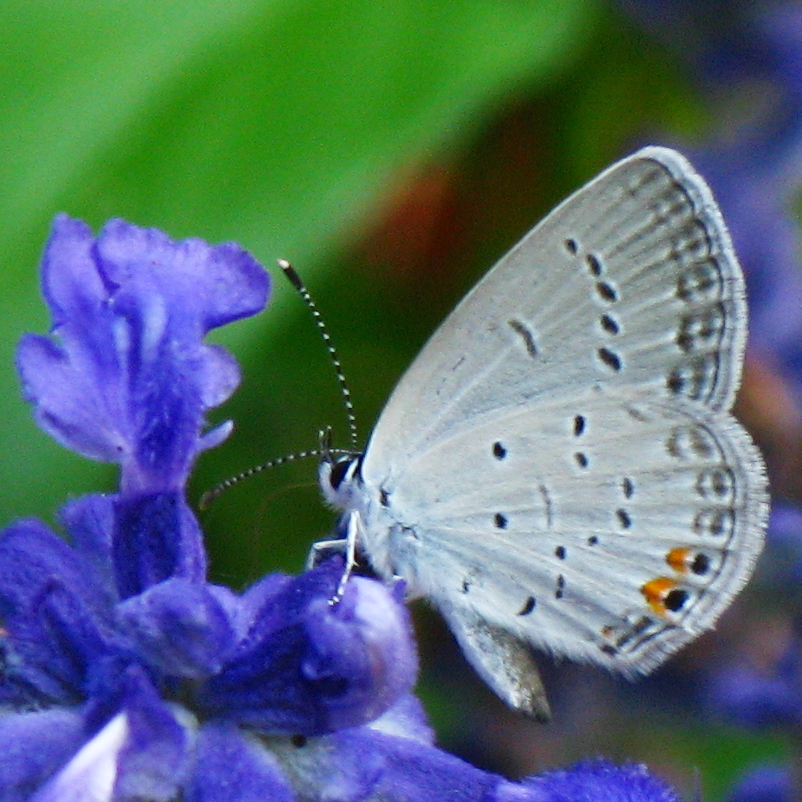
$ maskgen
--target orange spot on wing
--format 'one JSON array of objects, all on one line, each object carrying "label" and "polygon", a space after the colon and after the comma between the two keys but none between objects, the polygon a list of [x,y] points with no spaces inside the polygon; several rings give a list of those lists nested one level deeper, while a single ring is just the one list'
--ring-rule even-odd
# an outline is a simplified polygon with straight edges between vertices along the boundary
[{"label": "orange spot on wing", "polygon": [[676,580],[666,577],[657,577],[644,584],[641,588],[641,592],[652,609],[659,615],[664,616],[668,613],[665,604],[665,599],[667,594],[678,585]]},{"label": "orange spot on wing", "polygon": [[690,564],[691,552],[689,549],[683,548],[674,548],[666,556],[666,562],[679,573],[687,573],[689,564]]}]

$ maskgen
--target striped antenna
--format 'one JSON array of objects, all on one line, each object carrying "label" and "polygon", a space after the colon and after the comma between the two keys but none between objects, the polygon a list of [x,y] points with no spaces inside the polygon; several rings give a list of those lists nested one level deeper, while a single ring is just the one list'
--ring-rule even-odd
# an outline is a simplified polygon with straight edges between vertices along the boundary
[{"label": "striped antenna", "polygon": [[205,511],[219,495],[234,485],[263,471],[301,459],[316,457],[322,457],[338,453],[351,453],[342,449],[318,448],[299,452],[274,459],[252,467],[236,475],[225,480],[209,490],[205,491],[201,497],[198,505],[200,510]]},{"label": "striped antenna", "polygon": [[[338,355],[323,319],[301,278],[289,262],[283,259],[278,259],[277,263],[309,309],[323,340],[334,368],[343,398],[348,424],[350,444],[352,453],[358,452],[358,441],[356,419],[350,390],[346,381]],[[337,453],[336,449],[329,449],[329,453]]]},{"label": "striped antenna", "polygon": [[331,448],[331,428],[319,433],[320,443],[318,448],[299,452],[274,459],[255,466],[227,479],[203,493],[199,501],[199,510],[206,510],[219,495],[234,485],[263,471],[301,459],[316,457],[327,459],[336,454],[357,454],[358,434],[351,393],[344,375],[340,361],[324,321],[316,305],[299,275],[287,260],[277,259],[278,265],[297,291],[310,311],[323,340],[334,368],[343,398],[348,425],[351,449]]}]

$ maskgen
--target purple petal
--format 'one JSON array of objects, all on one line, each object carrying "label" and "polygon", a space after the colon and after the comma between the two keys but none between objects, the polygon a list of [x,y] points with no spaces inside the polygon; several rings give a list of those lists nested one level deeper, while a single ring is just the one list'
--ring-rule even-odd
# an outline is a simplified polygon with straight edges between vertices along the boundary
[{"label": "purple petal", "polygon": [[63,444],[91,458],[121,463],[124,492],[152,492],[181,488],[197,451],[219,442],[226,429],[203,441],[201,434],[204,411],[228,397],[240,379],[235,361],[219,346],[206,346],[201,341],[207,330],[259,311],[266,301],[269,277],[246,251],[231,243],[212,247],[197,238],[175,242],[156,229],[143,229],[118,220],[110,221],[95,241],[85,224],[60,214],[55,220],[43,261],[43,289],[53,316],[53,333],[61,339],[60,345],[48,338],[28,334],[20,343],[17,359],[26,397],[35,403],[38,424]]},{"label": "purple petal", "polygon": [[175,242],[158,229],[138,227],[118,218],[106,223],[97,240],[96,249],[100,271],[110,291],[122,305],[134,307],[140,304],[143,290],[148,293],[154,291],[178,309],[186,309],[187,318],[196,321],[204,333],[212,329],[254,314],[264,308],[268,286],[267,273],[246,251],[233,243],[211,246],[197,237]]},{"label": "purple petal", "polygon": [[308,739],[276,739],[270,743],[285,771],[292,779],[299,798],[350,800],[380,799],[384,802],[491,802],[502,799],[506,802],[541,802],[548,799],[500,777],[483,771],[435,747],[378,732],[368,727],[357,727],[340,731],[331,735]]},{"label": "purple petal", "polygon": [[339,729],[371,721],[391,707],[401,695],[412,688],[417,674],[417,659],[412,642],[405,608],[394,599],[382,583],[354,576],[346,587],[346,592],[338,605],[332,607],[328,599],[319,598],[310,603],[306,615],[306,634],[311,647],[301,667],[302,675],[322,691],[329,685],[336,689],[343,678],[349,678],[348,691],[331,693],[327,700],[327,714],[330,729]]},{"label": "purple petal", "polygon": [[[92,735],[58,772],[36,793],[30,802],[110,802],[121,799],[147,799],[156,802],[166,802],[176,797],[189,765],[190,738],[186,730],[178,722],[141,671],[135,667],[129,667],[120,678],[119,698],[122,703],[113,715],[105,718]],[[90,712],[90,719],[101,711],[99,707]]]},{"label": "purple petal", "polygon": [[93,494],[70,501],[61,508],[60,513],[61,522],[70,535],[73,548],[91,569],[93,583],[105,592],[109,608],[118,600],[112,553],[115,524],[115,496],[107,495]]},{"label": "purple petal", "polygon": [[241,731],[231,724],[217,722],[206,725],[201,730],[196,744],[195,767],[184,796],[187,802],[292,802],[297,798],[271,752],[254,736]]},{"label": "purple petal", "polygon": [[0,786],[3,802],[29,802],[34,791],[53,775],[80,747],[85,737],[83,717],[73,709],[57,709],[19,714],[6,714],[0,717]]},{"label": "purple petal", "polygon": [[81,698],[89,664],[95,654],[104,650],[106,638],[111,623],[104,593],[90,581],[91,572],[74,550],[38,521],[22,521],[6,529],[0,537],[0,612],[7,632],[6,647],[10,652],[7,679],[15,683],[26,684],[46,699],[70,703]]},{"label": "purple petal", "polygon": [[536,797],[553,802],[574,802],[578,799],[603,802],[680,802],[679,798],[669,786],[649,772],[644,765],[629,764],[619,767],[606,760],[598,759],[580,763],[568,769],[552,771],[525,781],[525,786],[543,796]]},{"label": "purple petal", "polygon": [[209,676],[218,670],[224,657],[234,644],[234,631],[227,612],[213,593],[205,586],[174,578],[158,584],[120,604],[117,609],[120,628],[134,646],[140,658],[166,675],[199,679]]},{"label": "purple petal", "polygon": [[127,670],[122,678],[121,691],[123,703],[121,709],[127,720],[127,735],[118,760],[118,772],[114,788],[114,799],[138,799],[166,802],[177,797],[179,786],[186,774],[190,759],[191,740],[189,732],[178,721],[141,670],[133,666]]},{"label": "purple petal", "polygon": [[42,290],[53,317],[53,329],[57,330],[71,322],[73,316],[77,310],[85,320],[97,316],[105,305],[107,297],[107,291],[95,265],[92,253],[94,239],[90,227],[81,220],[71,218],[65,214],[58,214],[54,219],[51,232],[42,260]]},{"label": "purple petal", "polygon": [[240,376],[239,367],[234,357],[221,346],[217,345],[208,345],[204,352],[204,359],[200,366],[206,374],[200,383],[203,394],[201,399],[205,408],[211,408],[217,406],[227,400],[239,384]]},{"label": "purple petal", "polygon": [[117,779],[119,757],[128,735],[128,723],[125,714],[119,714],[79,750],[59,773],[33,796],[29,802],[112,802],[115,783]]},{"label": "purple petal", "polygon": [[400,697],[398,701],[388,710],[379,717],[367,725],[372,729],[391,735],[402,737],[406,739],[415,740],[423,744],[430,745],[434,744],[434,732],[428,724],[423,706],[418,698],[411,693],[409,693]]},{"label": "purple petal", "polygon": [[363,723],[377,717],[413,686],[417,665],[406,611],[379,582],[352,577],[340,602],[331,604],[342,570],[342,560],[336,559],[288,583],[267,598],[242,643],[219,675],[211,679],[202,691],[202,703],[215,713],[270,732],[316,734]]},{"label": "purple petal", "polygon": [[206,573],[206,557],[202,534],[196,518],[180,491],[140,496],[116,496],[114,502],[113,565],[119,598],[125,599],[137,594],[154,585],[174,577],[184,578],[192,582],[204,582]]},{"label": "purple petal", "polygon": [[90,459],[112,462],[128,459],[130,432],[121,431],[124,421],[121,407],[112,396],[113,383],[106,383],[107,391],[105,399],[97,389],[103,382],[94,372],[94,364],[81,364],[80,353],[71,354],[45,337],[29,334],[22,337],[17,350],[17,367],[21,377],[25,399],[35,404],[35,417],[38,425],[61,444]]},{"label": "purple petal", "polygon": [[98,591],[98,603],[106,607],[142,592],[148,588],[172,578],[182,578],[195,583],[204,583],[206,571],[206,557],[202,534],[196,518],[181,493],[172,492],[145,496],[90,495],[68,503],[61,511],[61,518],[72,539],[75,553],[80,559],[82,579],[85,584],[88,571]]}]

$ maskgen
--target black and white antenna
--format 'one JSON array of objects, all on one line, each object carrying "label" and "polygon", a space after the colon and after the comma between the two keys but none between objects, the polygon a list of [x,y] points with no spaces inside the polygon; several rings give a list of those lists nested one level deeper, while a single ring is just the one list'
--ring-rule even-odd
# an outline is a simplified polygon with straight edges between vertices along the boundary
[{"label": "black and white antenna", "polygon": [[289,262],[278,258],[277,263],[311,312],[315,323],[320,333],[334,368],[343,398],[349,431],[350,449],[331,448],[331,428],[319,433],[319,447],[276,458],[252,467],[220,483],[202,494],[198,507],[204,511],[222,493],[234,485],[263,471],[298,460],[312,457],[327,458],[334,454],[357,454],[358,438],[356,420],[351,395],[338,355],[321,314],[301,278]]},{"label": "black and white antenna", "polygon": [[324,452],[320,449],[310,449],[274,459],[249,468],[242,472],[223,481],[209,490],[205,491],[201,497],[198,505],[200,510],[206,510],[219,495],[234,485],[263,471],[301,459],[312,457],[322,457]]},{"label": "black and white antenna", "polygon": [[342,393],[348,424],[350,445],[352,452],[356,453],[358,449],[358,438],[356,420],[350,390],[346,381],[338,355],[321,314],[301,278],[289,262],[283,259],[278,259],[277,263],[291,283],[298,292],[311,313],[329,354]]}]

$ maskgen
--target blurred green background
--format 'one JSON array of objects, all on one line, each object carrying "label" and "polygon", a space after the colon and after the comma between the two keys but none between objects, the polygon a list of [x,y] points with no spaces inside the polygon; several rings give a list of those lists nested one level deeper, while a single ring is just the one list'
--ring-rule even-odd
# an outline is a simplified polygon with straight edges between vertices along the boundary
[{"label": "blurred green background", "polygon": [[[240,392],[210,419],[234,418],[237,429],[226,444],[202,457],[191,486],[192,499],[219,480],[261,461],[316,446],[318,430],[331,424],[338,444],[348,445],[342,401],[310,314],[273,266],[277,257],[289,258],[305,278],[330,327],[351,386],[363,440],[394,383],[427,336],[474,280],[552,205],[612,160],[644,142],[703,136],[708,124],[703,107],[670,55],[653,48],[615,5],[597,0],[357,0],[257,0],[141,2],[8,0],[0,5],[0,374],[1,392],[0,522],[34,514],[51,522],[66,497],[114,487],[115,471],[68,453],[37,430],[19,393],[13,362],[14,344],[23,331],[45,332],[49,319],[38,294],[37,264],[54,213],[65,210],[97,227],[113,215],[163,229],[174,237],[199,236],[212,242],[235,240],[251,251],[274,275],[274,292],[267,312],[218,335],[243,364]],[[214,579],[240,588],[268,570],[300,570],[311,541],[329,532],[333,516],[319,501],[314,460],[264,473],[228,492],[201,518],[209,537]],[[533,771],[596,753],[651,762],[693,795],[693,767],[701,768],[705,789],[715,799],[740,767],[742,755],[782,753],[784,745],[655,715],[655,728],[633,730],[624,713],[590,728],[599,738],[564,739],[513,720],[482,696],[500,743],[532,743],[528,756],[500,760],[513,771]],[[455,701],[483,691],[445,696],[426,673],[422,691],[446,744],[464,740],[464,713]],[[428,616],[420,637],[425,651],[442,633]]]}]

